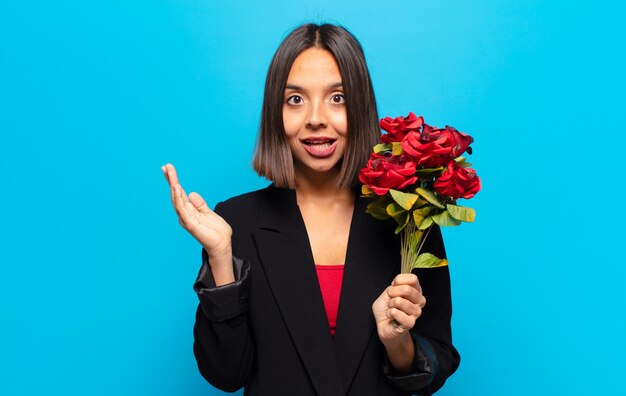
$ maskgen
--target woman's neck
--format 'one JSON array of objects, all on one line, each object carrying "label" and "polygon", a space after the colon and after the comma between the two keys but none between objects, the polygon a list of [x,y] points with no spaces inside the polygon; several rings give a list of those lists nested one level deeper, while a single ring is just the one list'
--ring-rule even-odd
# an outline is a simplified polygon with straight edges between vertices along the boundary
[{"label": "woman's neck", "polygon": [[299,172],[296,169],[296,192],[298,203],[347,203],[351,205],[354,200],[354,192],[349,188],[341,188],[337,186],[338,171],[325,173]]}]

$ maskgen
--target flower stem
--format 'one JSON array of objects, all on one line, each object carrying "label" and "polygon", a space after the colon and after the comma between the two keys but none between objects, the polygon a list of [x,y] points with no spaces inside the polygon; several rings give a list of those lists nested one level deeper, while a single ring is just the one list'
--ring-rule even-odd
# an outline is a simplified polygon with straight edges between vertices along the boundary
[{"label": "flower stem", "polygon": [[410,219],[408,224],[403,230],[401,241],[401,273],[410,273],[412,269],[412,257],[411,250],[413,239],[415,238],[414,234],[417,227],[413,219]]},{"label": "flower stem", "polygon": [[416,251],[416,257],[419,255],[427,237],[432,227],[432,225],[426,229],[425,233],[422,234],[420,238],[420,242],[418,247]]},{"label": "flower stem", "polygon": [[428,227],[425,231],[420,231],[412,218],[403,230],[403,233],[401,239],[401,273],[410,273],[414,267],[414,263],[416,262],[419,255],[432,226]]}]

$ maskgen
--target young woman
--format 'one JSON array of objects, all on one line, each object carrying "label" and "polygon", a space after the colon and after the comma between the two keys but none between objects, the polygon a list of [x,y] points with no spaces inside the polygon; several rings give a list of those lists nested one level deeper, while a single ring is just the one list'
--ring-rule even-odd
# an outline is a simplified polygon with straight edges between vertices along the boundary
[{"label": "young woman", "polygon": [[[359,196],[357,175],[379,137],[377,110],[369,74],[359,42],[341,26],[306,24],[294,30],[282,42],[272,60],[267,76],[259,137],[253,163],[256,172],[274,182],[269,187],[224,201],[211,210],[197,192],[187,195],[179,183],[174,167],[168,163],[162,169],[170,186],[172,201],[181,225],[202,245],[202,266],[194,287],[200,299],[194,330],[194,353],[201,373],[213,386],[229,392],[244,387],[246,395],[387,395],[430,394],[440,388],[459,365],[459,356],[451,342],[451,306],[448,267],[425,270],[417,274],[400,274],[399,242],[392,223],[376,220],[364,212],[367,202]],[[424,250],[446,257],[439,229],[431,231]]]}]

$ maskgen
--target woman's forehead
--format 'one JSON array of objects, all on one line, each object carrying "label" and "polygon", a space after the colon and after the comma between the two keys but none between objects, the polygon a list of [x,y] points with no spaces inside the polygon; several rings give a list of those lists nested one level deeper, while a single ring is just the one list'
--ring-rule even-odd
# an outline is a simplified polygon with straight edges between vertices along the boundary
[{"label": "woman's forehead", "polygon": [[291,68],[287,81],[287,85],[300,87],[311,86],[321,86],[327,88],[336,88],[341,85],[342,80],[340,70],[334,57],[329,51],[316,48],[311,48],[302,52],[295,60]]}]

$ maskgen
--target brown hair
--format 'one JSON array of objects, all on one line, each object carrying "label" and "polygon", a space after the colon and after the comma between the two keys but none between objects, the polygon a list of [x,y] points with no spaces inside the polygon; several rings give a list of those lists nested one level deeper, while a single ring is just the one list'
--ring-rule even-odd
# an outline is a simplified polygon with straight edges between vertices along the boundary
[{"label": "brown hair", "polygon": [[260,175],[265,177],[279,187],[295,188],[295,174],[292,154],[285,134],[282,114],[285,88],[290,70],[297,56],[305,50],[314,47],[329,51],[334,57],[341,73],[347,112],[348,136],[347,146],[342,161],[337,187],[354,187],[358,182],[358,171],[366,164],[373,146],[377,143],[380,133],[375,98],[369,73],[361,46],[355,37],[343,27],[327,24],[305,24],[292,31],[282,42],[273,57],[267,73],[259,134],[253,159],[253,168]]}]

